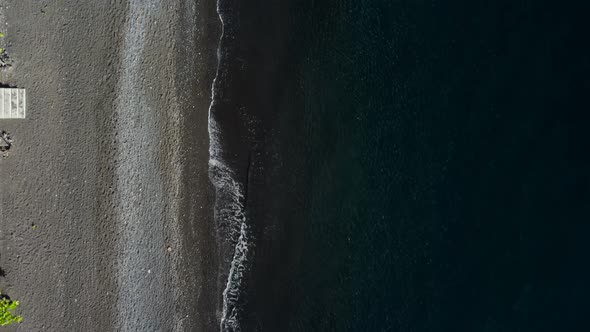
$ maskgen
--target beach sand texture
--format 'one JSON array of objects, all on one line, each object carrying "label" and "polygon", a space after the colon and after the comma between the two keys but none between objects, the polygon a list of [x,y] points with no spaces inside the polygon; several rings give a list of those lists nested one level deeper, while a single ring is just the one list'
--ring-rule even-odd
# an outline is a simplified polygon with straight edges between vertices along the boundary
[{"label": "beach sand texture", "polygon": [[0,128],[12,134],[13,147],[0,163],[0,267],[5,273],[0,282],[2,292],[20,301],[19,312],[24,319],[22,324],[6,329],[17,331],[172,331],[209,330],[217,328],[217,265],[214,227],[211,222],[212,192],[207,173],[208,151],[207,115],[215,69],[219,27],[214,3],[203,1],[27,1],[0,1],[0,31],[4,32],[13,65],[0,72],[0,84],[27,89],[27,119],[0,120]]}]

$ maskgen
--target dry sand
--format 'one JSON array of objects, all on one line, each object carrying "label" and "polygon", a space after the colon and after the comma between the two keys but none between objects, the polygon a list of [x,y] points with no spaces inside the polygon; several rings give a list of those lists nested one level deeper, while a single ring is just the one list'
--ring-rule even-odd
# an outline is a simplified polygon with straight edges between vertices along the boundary
[{"label": "dry sand", "polygon": [[19,313],[25,318],[21,325],[4,329],[16,331],[210,331],[218,328],[216,271],[217,267],[215,233],[211,213],[212,193],[207,174],[208,149],[207,118],[219,31],[214,1],[142,1],[0,0],[0,29],[9,45],[8,50],[14,62],[11,69],[0,71],[0,83],[27,89],[27,120],[0,120],[0,129],[11,133],[15,143],[6,158],[0,159],[0,267],[6,274],[0,281],[1,291],[20,301]]}]

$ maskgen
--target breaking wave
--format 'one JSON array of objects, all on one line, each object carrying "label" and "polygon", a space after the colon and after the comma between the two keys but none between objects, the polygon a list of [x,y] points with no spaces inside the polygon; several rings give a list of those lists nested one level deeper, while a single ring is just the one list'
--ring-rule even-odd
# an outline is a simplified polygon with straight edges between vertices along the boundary
[{"label": "breaking wave", "polygon": [[[224,159],[223,152],[223,134],[218,123],[215,118],[215,112],[218,101],[218,93],[222,83],[221,71],[224,53],[224,42],[227,37],[223,11],[220,7],[220,1],[217,1],[217,10],[221,23],[222,29],[218,51],[218,64],[216,76],[213,81],[212,90],[212,99],[209,111],[208,123],[209,139],[209,177],[215,188],[215,205],[214,218],[217,225],[221,250],[223,257],[221,263],[226,265],[221,267],[220,274],[228,268],[227,279],[222,295],[223,299],[220,326],[220,331],[241,331],[241,305],[244,301],[243,295],[245,276],[249,268],[253,241],[245,212],[245,193],[248,189],[236,178],[235,173]],[[222,250],[227,247],[230,250]]]}]

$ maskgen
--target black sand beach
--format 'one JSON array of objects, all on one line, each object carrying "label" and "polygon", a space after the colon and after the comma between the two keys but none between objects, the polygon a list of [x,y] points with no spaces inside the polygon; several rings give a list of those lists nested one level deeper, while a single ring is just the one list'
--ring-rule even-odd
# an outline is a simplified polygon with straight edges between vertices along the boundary
[{"label": "black sand beach", "polygon": [[[207,174],[208,148],[207,117],[219,35],[219,25],[214,3],[203,1],[141,2],[129,1],[1,1],[0,6],[0,28],[10,45],[7,49],[14,62],[11,69],[0,71],[0,83],[28,89],[27,120],[0,120],[0,128],[12,134],[15,143],[5,158],[0,159],[0,266],[5,273],[0,279],[1,292],[20,302],[19,311],[24,323],[7,329],[18,331],[146,331],[150,330],[181,331],[217,329],[216,245],[211,206],[213,197]],[[144,171],[145,164],[154,168],[152,173]],[[120,195],[125,187],[130,197]]]},{"label": "black sand beach", "polygon": [[0,47],[6,47],[12,66],[0,68],[0,86],[27,89],[27,119],[0,121],[0,131],[9,132],[13,144],[0,157],[0,292],[19,302],[23,322],[3,329],[7,331],[470,331],[583,331],[590,270],[585,263],[589,243],[590,185],[587,130],[590,48],[585,44],[587,3],[558,4],[548,1],[459,2],[367,0],[278,1],[134,0],[83,1],[65,0],[0,0]]}]

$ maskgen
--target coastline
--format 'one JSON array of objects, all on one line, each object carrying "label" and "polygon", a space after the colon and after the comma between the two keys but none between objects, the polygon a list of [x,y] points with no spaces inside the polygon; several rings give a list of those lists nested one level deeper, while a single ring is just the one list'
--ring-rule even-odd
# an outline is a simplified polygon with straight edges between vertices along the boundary
[{"label": "coastline", "polygon": [[268,4],[258,3],[243,5],[233,0],[220,0],[218,10],[222,19],[224,32],[220,43],[218,75],[214,87],[214,96],[210,118],[211,147],[210,176],[217,189],[215,219],[219,228],[220,258],[219,286],[223,288],[221,322],[221,331],[280,331],[285,329],[291,309],[292,272],[296,270],[299,253],[303,244],[302,238],[306,175],[303,156],[306,145],[301,138],[303,121],[300,111],[302,102],[295,69],[301,59],[291,52],[298,36],[292,34],[294,28],[290,23],[293,5]]},{"label": "coastline", "polygon": [[179,215],[181,239],[183,243],[183,253],[180,260],[181,287],[186,294],[186,300],[178,305],[184,307],[189,318],[183,325],[181,330],[216,331],[219,327],[220,290],[217,277],[219,266],[219,251],[217,239],[217,232],[213,216],[213,207],[215,203],[214,190],[209,178],[209,152],[208,113],[211,102],[212,83],[217,70],[217,53],[221,27],[216,11],[216,2],[199,0],[193,5],[182,5],[180,11],[184,13],[181,17],[183,28],[178,30],[177,39],[188,41],[176,49],[179,58],[176,64],[176,79],[179,87],[186,87],[178,90],[178,98],[183,110],[182,133],[182,142],[183,150],[179,153],[183,166],[180,192],[182,199],[179,205]]},{"label": "coastline", "polygon": [[218,249],[219,265],[217,273],[218,297],[220,302],[219,327],[221,331],[241,331],[243,296],[245,277],[248,273],[252,248],[252,244],[249,240],[249,226],[245,208],[248,190],[249,149],[248,141],[244,135],[248,129],[244,121],[240,117],[240,106],[235,87],[232,80],[237,72],[235,57],[239,45],[236,39],[238,30],[236,14],[239,10],[235,1],[217,1],[217,12],[221,27],[221,35],[219,39],[217,70],[213,82],[208,122],[209,142],[209,178],[215,189],[214,219]]}]

